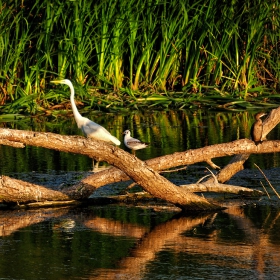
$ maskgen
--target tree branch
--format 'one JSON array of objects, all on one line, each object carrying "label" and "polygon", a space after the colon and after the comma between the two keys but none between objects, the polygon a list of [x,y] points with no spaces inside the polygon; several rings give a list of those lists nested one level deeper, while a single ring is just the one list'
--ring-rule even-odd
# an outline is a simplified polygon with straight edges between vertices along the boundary
[{"label": "tree branch", "polygon": [[[237,155],[242,162],[250,153],[272,153],[280,151],[280,141],[266,141],[256,146],[253,141],[246,139],[238,140],[228,143],[218,144],[198,149],[180,152],[148,160],[144,163],[134,156],[114,146],[99,141],[88,139],[78,136],[66,136],[49,133],[4,129],[0,129],[0,135],[1,143],[12,143],[17,146],[22,146],[22,144],[42,147],[62,151],[82,154],[102,161],[106,161],[110,164],[117,167],[102,171],[86,178],[79,183],[69,188],[58,191],[51,190],[32,184],[26,183],[23,189],[19,188],[21,183],[17,182],[14,195],[6,191],[5,187],[10,186],[8,177],[2,176],[0,183],[0,201],[14,201],[23,202],[32,201],[82,199],[89,197],[96,189],[106,184],[127,180],[130,178],[154,196],[168,201],[184,209],[199,210],[204,210],[214,207],[207,200],[188,192],[176,186],[155,172],[179,166],[193,164],[199,162],[210,162],[213,158],[233,155]],[[273,116],[275,122],[275,114]],[[241,166],[238,162],[237,166]],[[232,166],[228,169],[232,170]],[[224,172],[224,168],[220,174]]]},{"label": "tree branch", "polygon": [[[223,183],[227,181],[235,174],[240,171],[244,168],[243,166],[246,160],[249,158],[250,154],[246,154],[237,155],[233,157],[229,164],[223,169],[221,170],[217,176],[218,181],[222,183]],[[266,137],[269,132],[280,122],[280,107],[277,108],[272,110],[268,116],[263,122],[262,140],[266,140]],[[209,181],[213,181],[212,177]]]},{"label": "tree branch", "polygon": [[[77,153],[89,156],[104,161],[125,171],[125,173],[145,190],[154,196],[168,201],[185,210],[198,211],[202,210],[217,209],[218,205],[214,205],[203,198],[188,192],[176,186],[156,172],[139,159],[119,148],[103,142],[76,136],[67,136],[50,133],[42,133],[29,131],[25,131],[5,129],[0,129],[0,138],[15,142],[19,142],[28,145],[38,146],[51,149],[67,152]],[[16,184],[16,188],[11,186],[7,193],[8,177],[2,176],[0,183],[0,195],[1,201],[9,202],[14,201],[24,202],[48,200],[51,196],[58,196],[58,200],[76,199],[83,199],[89,197],[95,188],[88,184],[79,184],[69,189],[65,189],[60,192],[52,191],[42,187],[27,183],[21,188],[20,184]],[[12,195],[9,192],[15,191]],[[46,194],[45,198],[42,194]]]},{"label": "tree branch", "polygon": [[[145,161],[147,165],[157,171],[159,171],[185,165],[189,165],[201,162],[205,162],[209,159],[237,154],[236,158],[243,162],[244,158],[248,157],[251,153],[259,154],[262,153],[272,153],[280,151],[280,141],[266,141],[256,146],[254,142],[248,139],[241,139],[229,143],[217,144],[193,150],[189,150],[151,159]],[[114,168],[111,168],[95,173],[82,180],[79,184],[81,186],[84,184],[88,186],[92,189],[92,193],[96,189],[106,184],[129,180],[130,179],[125,173],[118,169]],[[223,175],[227,179],[235,174],[237,169],[242,170],[244,166],[237,161],[224,168],[217,176],[218,182],[224,182],[220,179]],[[213,180],[211,177],[211,183]]]}]

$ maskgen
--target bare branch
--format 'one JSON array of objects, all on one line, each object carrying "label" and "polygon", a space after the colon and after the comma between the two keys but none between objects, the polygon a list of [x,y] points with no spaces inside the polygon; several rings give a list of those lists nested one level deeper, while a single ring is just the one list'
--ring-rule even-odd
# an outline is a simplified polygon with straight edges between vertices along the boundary
[{"label": "bare branch", "polygon": [[[145,161],[147,165],[157,171],[172,168],[178,166],[194,164],[200,162],[204,162],[209,158],[214,158],[237,154],[238,161],[233,163],[226,167],[217,175],[216,175],[219,182],[225,182],[221,179],[227,179],[237,173],[236,169],[237,167],[239,171],[243,169],[243,165],[239,164],[239,160],[243,162],[244,158],[248,157],[250,153],[270,153],[280,151],[280,141],[266,141],[256,146],[253,141],[246,139],[241,139],[229,143],[217,144],[193,150],[189,150],[184,152],[178,152],[173,154],[155,158]],[[129,180],[129,177],[125,173],[118,169],[114,168],[109,168],[109,169],[93,174],[86,178],[80,183],[90,185],[92,186],[92,192],[95,189],[107,184],[116,182]]]},{"label": "bare branch", "polygon": [[[98,141],[76,136],[71,136],[59,135],[51,133],[42,133],[29,131],[25,131],[4,129],[0,129],[0,138],[23,143],[29,145],[37,146],[66,152],[79,153],[107,162],[125,171],[127,175],[145,190],[154,196],[168,201],[185,210],[191,210],[193,211],[213,209],[219,207],[209,202],[205,199],[190,193],[176,186],[165,178],[161,176],[150,167],[136,157],[119,148],[101,141]],[[13,184],[9,184],[10,188],[8,188],[8,178],[3,176],[0,182],[0,197],[2,201],[19,201],[24,202],[49,200],[49,196],[56,195],[60,198],[51,200],[62,200],[81,199],[88,198],[95,189],[95,187],[86,183],[76,185],[71,188],[62,190],[61,192],[49,191],[42,187],[26,183],[24,187],[17,183],[17,188],[13,197],[7,190],[13,190]],[[43,196],[44,193],[47,197]]]},{"label": "bare branch", "polygon": [[272,110],[268,116],[263,122],[263,126],[262,139],[266,139],[267,134],[280,122],[280,107],[277,108]]},{"label": "bare branch", "polygon": [[278,198],[279,200],[280,198],[280,196],[279,195],[275,189],[270,182],[265,174],[260,168],[258,165],[254,164],[258,169],[264,177],[267,182]]},{"label": "bare branch", "polygon": [[4,145],[11,146],[17,148],[24,148],[25,146],[23,143],[15,142],[4,139],[0,139],[0,145]]},{"label": "bare branch", "polygon": [[195,193],[202,192],[223,193],[224,193],[240,195],[261,196],[264,194],[262,191],[254,190],[249,188],[233,185],[214,183],[205,182],[203,183],[191,184],[185,185],[181,185],[181,187],[188,191],[193,192],[197,192]]},{"label": "bare branch", "polygon": [[[238,172],[238,171],[243,170],[243,165],[245,161],[249,158],[250,154],[246,153],[240,155],[236,155],[231,161],[225,168],[221,170],[217,177],[219,181],[223,183],[224,182],[228,181],[232,176]],[[280,107],[276,108],[278,109],[273,109],[268,116],[263,122],[262,140],[266,140],[266,137],[269,132],[280,122]]]}]

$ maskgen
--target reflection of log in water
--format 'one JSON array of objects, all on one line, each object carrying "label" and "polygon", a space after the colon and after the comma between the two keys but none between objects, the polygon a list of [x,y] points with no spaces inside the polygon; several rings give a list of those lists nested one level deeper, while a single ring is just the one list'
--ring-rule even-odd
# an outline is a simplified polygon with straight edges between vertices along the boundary
[{"label": "reflection of log in water", "polygon": [[148,229],[148,228],[141,226],[129,224],[127,224],[117,221],[104,218],[95,217],[93,218],[87,219],[84,223],[87,227],[105,234],[110,234],[114,236],[127,236],[135,238],[141,238],[147,233]]},{"label": "reflection of log in water", "polygon": [[[242,208],[236,207],[229,207],[224,212],[239,231],[244,232],[244,236],[240,239],[236,239],[236,243],[228,242],[225,236],[221,231],[223,226],[228,227],[222,224],[217,227],[213,226],[208,232],[205,239],[196,235],[194,229],[201,226],[209,226],[210,223],[215,222],[215,218],[217,214],[194,218],[190,217],[184,217],[174,218],[153,228],[149,233],[147,227],[136,225],[138,224],[127,224],[111,219],[101,218],[94,215],[70,216],[72,222],[73,220],[84,223],[87,227],[105,234],[109,234],[115,236],[127,236],[139,240],[129,256],[121,260],[117,266],[119,268],[110,270],[106,269],[94,270],[90,279],[125,279],[140,279],[146,272],[150,263],[156,260],[157,254],[167,248],[175,254],[186,254],[194,256],[199,256],[201,264],[213,266],[218,266],[230,269],[241,269],[258,271],[260,275],[266,273],[270,266],[278,267],[280,256],[280,245],[271,243],[270,227],[261,228],[256,226],[245,214]],[[68,216],[68,208],[60,209],[51,209],[41,209],[25,211],[4,211],[0,212],[0,236],[6,236],[20,229],[43,221],[47,219]],[[280,217],[280,210],[277,214],[268,212],[267,219],[273,228]],[[192,231],[194,234],[184,234],[188,231]],[[266,223],[266,219],[262,225]]]},{"label": "reflection of log in water", "polygon": [[127,279],[132,279],[143,274],[145,270],[145,267],[149,262],[154,260],[157,253],[161,250],[168,244],[176,241],[184,231],[190,230],[195,227],[204,223],[211,215],[206,215],[208,216],[194,218],[190,217],[185,217],[175,218],[157,226],[149,233],[142,238],[139,242],[136,247],[132,252],[130,256],[124,259],[120,262],[120,269],[116,270],[112,270],[108,272],[108,270],[101,269],[94,273],[94,274],[98,273],[98,277],[95,279],[118,279],[119,276],[124,274]]},{"label": "reflection of log in water", "polygon": [[25,211],[0,211],[0,236],[7,236],[20,229],[43,221],[47,219],[61,216],[66,214],[69,211],[65,208],[61,208],[57,209],[51,208],[53,209],[41,209]]},{"label": "reflection of log in water", "polygon": [[[196,237],[196,235],[186,236],[183,233],[203,224],[210,221],[211,216],[196,218],[182,217],[177,219],[173,219],[163,224],[159,225],[141,239],[128,257],[121,260],[119,264],[120,268],[109,270],[101,269],[95,272],[90,279],[122,279],[123,276],[126,279],[139,279],[145,274],[148,264],[155,259],[157,254],[167,246],[175,252],[200,256],[202,264],[213,266],[219,266],[230,269],[236,269],[257,270],[261,276],[268,268],[268,261],[267,256],[269,256],[269,263],[273,266],[277,267],[280,259],[280,246],[270,243],[269,234],[258,228],[244,214],[242,208],[234,207],[227,210],[226,213],[236,222],[237,228],[244,232],[245,238],[235,244],[226,241],[225,236],[219,234],[222,229],[213,227],[212,233],[205,238]],[[273,256],[270,252],[274,252]]]},{"label": "reflection of log in water", "polygon": [[[117,264],[117,268],[112,270],[104,269],[93,270],[91,279],[140,279],[146,273],[149,268],[149,264],[157,259],[157,254],[166,249],[171,250],[172,254],[184,255],[199,256],[199,262],[204,265],[215,266],[231,269],[241,269],[258,271],[260,275],[266,273],[270,266],[277,267],[280,259],[280,244],[272,244],[270,232],[272,226],[274,227],[280,216],[280,212],[267,212],[267,216],[262,223],[263,228],[257,227],[246,215],[241,207],[231,207],[224,211],[224,212],[235,225],[233,233],[239,230],[243,237],[237,239],[236,244],[226,239],[221,227],[225,224],[215,227],[215,218],[218,214],[199,217],[183,217],[175,218],[159,225],[154,228],[149,232],[147,227],[116,221],[112,219],[101,218],[95,215],[97,214],[81,216],[69,215],[68,208],[60,209],[44,209],[24,211],[6,211],[0,212],[0,236],[6,236],[22,228],[41,222],[47,219],[59,217],[59,221],[63,218],[71,216],[71,221],[77,221],[96,231],[114,236],[127,236],[139,240],[130,255],[123,259]],[[194,229],[201,226],[208,227],[206,238],[202,238],[196,235]],[[186,232],[192,233],[186,235]]]},{"label": "reflection of log in water", "polygon": [[[261,274],[265,272],[266,265],[265,263],[268,252],[275,251],[279,253],[271,255],[270,261],[276,264],[280,261],[280,254],[279,252],[280,246],[277,246],[277,249],[272,247],[276,247],[270,243],[269,230],[267,231],[261,228],[257,228],[249,218],[244,214],[244,210],[239,207],[231,207],[225,210],[229,215],[236,223],[239,229],[242,229],[246,234],[246,242],[252,246],[247,246],[247,256],[251,256],[255,263],[255,269]],[[280,217],[280,210],[276,216],[270,224],[271,226],[268,228],[270,229]],[[271,214],[270,210],[265,220],[268,220]]]}]

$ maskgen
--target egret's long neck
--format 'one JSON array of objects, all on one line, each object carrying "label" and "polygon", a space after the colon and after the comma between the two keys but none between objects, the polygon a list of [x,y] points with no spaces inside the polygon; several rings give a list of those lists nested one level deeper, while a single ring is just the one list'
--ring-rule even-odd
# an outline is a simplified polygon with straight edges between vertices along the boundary
[{"label": "egret's long neck", "polygon": [[77,108],[75,103],[74,96],[74,89],[73,85],[69,85],[71,93],[70,97],[70,101],[71,103],[72,109],[74,116],[75,119],[78,124],[78,120],[82,118],[80,117],[82,117]]}]

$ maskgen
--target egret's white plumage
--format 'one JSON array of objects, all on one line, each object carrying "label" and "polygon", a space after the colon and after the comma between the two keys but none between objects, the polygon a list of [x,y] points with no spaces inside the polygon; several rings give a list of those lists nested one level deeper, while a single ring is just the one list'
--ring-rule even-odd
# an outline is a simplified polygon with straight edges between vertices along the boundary
[{"label": "egret's white plumage", "polygon": [[133,151],[145,148],[148,146],[148,143],[143,142],[137,139],[131,137],[131,132],[129,130],[125,130],[123,134],[125,135],[124,138],[124,143],[126,147],[133,150]]},{"label": "egret's white plumage", "polygon": [[84,134],[88,137],[107,142],[112,142],[117,145],[120,145],[121,142],[108,131],[105,128],[98,124],[85,117],[81,116],[81,115],[78,110],[75,103],[74,96],[75,93],[73,85],[71,81],[67,79],[62,79],[64,80],[51,81],[52,83],[59,84],[65,84],[69,86],[71,91],[70,100],[75,120],[77,124],[78,128],[80,128]]}]

